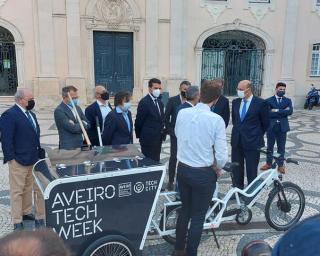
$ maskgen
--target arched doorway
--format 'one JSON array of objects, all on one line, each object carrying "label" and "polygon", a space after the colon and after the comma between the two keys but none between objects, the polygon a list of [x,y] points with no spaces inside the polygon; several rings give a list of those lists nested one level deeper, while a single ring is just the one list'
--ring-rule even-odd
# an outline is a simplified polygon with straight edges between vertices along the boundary
[{"label": "arched doorway", "polygon": [[266,48],[262,39],[248,32],[237,30],[230,30],[217,33],[207,38],[203,43],[201,79],[206,79],[223,78],[225,81],[225,85],[224,94],[229,96],[236,95],[236,89],[237,85],[240,80],[247,79],[252,81],[254,94],[260,96],[263,83],[263,70],[265,50]]},{"label": "arched doorway", "polygon": [[14,40],[15,42],[13,35],[6,29],[0,26],[0,96],[5,96],[12,95],[16,92],[18,84],[17,74],[16,55],[15,47]]}]

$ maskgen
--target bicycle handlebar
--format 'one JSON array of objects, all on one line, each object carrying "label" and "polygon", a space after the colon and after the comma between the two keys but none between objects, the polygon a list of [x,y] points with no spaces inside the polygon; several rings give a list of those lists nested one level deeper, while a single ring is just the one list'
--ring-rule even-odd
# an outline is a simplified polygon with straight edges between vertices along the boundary
[{"label": "bicycle handlebar", "polygon": [[[293,164],[299,165],[299,162],[296,160],[292,158],[284,158],[286,159],[282,159],[288,163],[295,163]],[[273,159],[278,160],[282,160],[281,159],[280,159],[281,155],[277,153],[275,153],[272,155]],[[268,153],[268,151],[264,148],[259,148],[258,151],[262,153],[267,155]]]}]

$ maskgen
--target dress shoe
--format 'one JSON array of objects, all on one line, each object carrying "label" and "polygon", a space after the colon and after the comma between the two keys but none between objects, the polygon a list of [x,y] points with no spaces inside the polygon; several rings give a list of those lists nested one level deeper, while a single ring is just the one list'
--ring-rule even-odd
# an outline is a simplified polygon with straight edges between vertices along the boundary
[{"label": "dress shoe", "polygon": [[14,231],[19,231],[24,229],[23,223],[21,222],[22,223],[18,223],[14,224]]},{"label": "dress shoe", "polygon": [[265,165],[261,166],[260,170],[263,171],[264,171],[268,170],[272,168],[272,166],[266,163]]},{"label": "dress shoe", "polygon": [[173,182],[169,182],[167,186],[167,190],[169,191],[173,191],[174,190],[174,186]]},{"label": "dress shoe", "polygon": [[23,215],[23,221],[34,221],[35,219],[34,215],[32,214],[26,214],[28,215]]},{"label": "dress shoe", "polygon": [[35,228],[38,229],[46,227],[45,226],[45,224],[44,219],[36,219],[35,222]]},{"label": "dress shoe", "polygon": [[279,166],[277,170],[280,174],[285,174],[285,170],[284,166]]}]

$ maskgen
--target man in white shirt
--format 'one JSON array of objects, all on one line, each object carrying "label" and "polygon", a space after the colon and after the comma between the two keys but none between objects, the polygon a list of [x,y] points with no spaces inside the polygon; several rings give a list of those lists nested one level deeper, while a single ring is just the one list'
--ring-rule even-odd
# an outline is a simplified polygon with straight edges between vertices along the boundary
[{"label": "man in white shirt", "polygon": [[[182,204],[182,208],[177,221],[175,253],[176,256],[183,255],[193,256],[197,255],[197,249],[199,245],[206,213],[210,203],[214,191],[217,178],[228,159],[228,152],[226,139],[225,124],[221,117],[210,110],[211,106],[217,99],[221,95],[221,91],[211,81],[207,81],[201,86],[200,97],[200,102],[194,107],[180,110],[178,114],[175,129],[178,147],[177,156],[178,162],[177,177]],[[191,218],[190,228],[188,232],[188,224]],[[186,240],[186,255],[184,251]]]},{"label": "man in white shirt", "polygon": [[101,134],[102,134],[104,126],[104,122],[106,117],[112,110],[112,108],[109,102],[109,94],[105,87],[101,85],[97,85],[95,88],[95,97],[96,101],[94,102],[85,109],[85,115],[89,122],[90,126],[90,127],[87,132],[90,140],[93,146],[98,146],[100,145],[99,140],[97,129],[96,118],[98,117]]}]

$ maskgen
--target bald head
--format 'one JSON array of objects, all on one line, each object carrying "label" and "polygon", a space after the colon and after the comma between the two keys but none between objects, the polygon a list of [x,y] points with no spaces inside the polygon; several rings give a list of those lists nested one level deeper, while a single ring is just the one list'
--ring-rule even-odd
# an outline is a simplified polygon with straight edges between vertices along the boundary
[{"label": "bald head", "polygon": [[97,85],[95,88],[95,98],[102,103],[105,104],[106,102],[109,98],[109,94],[104,86],[100,85]]},{"label": "bald head", "polygon": [[41,229],[34,231],[22,231],[14,232],[0,239],[0,256],[69,256],[70,254],[63,242],[56,233],[49,229]]},{"label": "bald head", "polygon": [[252,85],[251,81],[247,80],[243,80],[238,83],[237,91],[238,89],[238,96],[240,97],[242,93],[242,91],[244,95],[242,96],[245,96],[240,98],[245,98],[245,99],[249,98],[252,94]]}]

